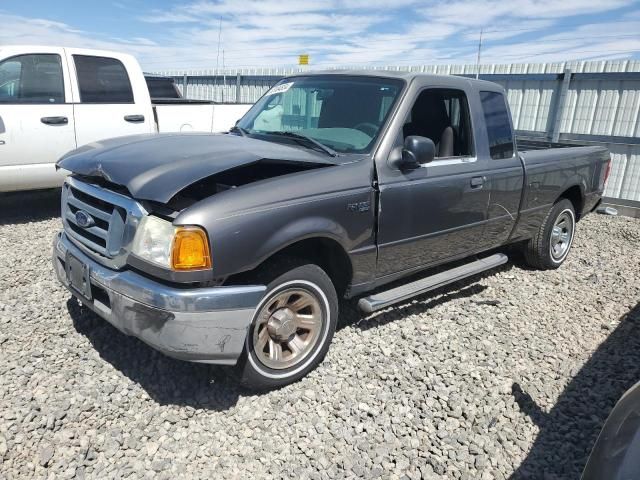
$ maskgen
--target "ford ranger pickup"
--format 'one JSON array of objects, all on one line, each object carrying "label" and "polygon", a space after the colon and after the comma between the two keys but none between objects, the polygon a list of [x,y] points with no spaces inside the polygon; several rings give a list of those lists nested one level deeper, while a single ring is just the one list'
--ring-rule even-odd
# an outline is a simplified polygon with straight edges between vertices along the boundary
[{"label": "ford ranger pickup", "polygon": [[242,383],[254,388],[272,388],[298,380],[322,362],[332,340],[342,299],[355,298],[363,312],[372,312],[507,262],[504,245],[520,247],[528,264],[539,269],[559,268],[569,254],[578,221],[598,206],[610,168],[610,156],[605,148],[541,144],[531,140],[516,141],[504,89],[493,83],[459,77],[400,72],[344,71],[290,76],[277,83],[225,134],[187,133],[131,136],[95,142],[64,155],[57,165],[71,172],[62,189],[62,229],[53,242],[53,260],[59,280],[85,305],[127,335],[133,335],[167,355],[189,361],[237,366]]}]

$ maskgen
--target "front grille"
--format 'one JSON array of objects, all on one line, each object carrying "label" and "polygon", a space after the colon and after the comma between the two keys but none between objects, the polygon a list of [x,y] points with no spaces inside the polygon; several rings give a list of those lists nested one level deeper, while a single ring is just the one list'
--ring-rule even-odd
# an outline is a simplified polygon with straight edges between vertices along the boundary
[{"label": "front grille", "polygon": [[[98,186],[80,181],[70,176],[66,181],[63,189],[62,202],[62,215],[66,234],[87,252],[103,263],[116,267],[122,266],[135,232],[135,227],[142,216],[147,212],[133,199]],[[77,215],[80,210],[90,218],[90,225],[83,225],[79,223]]]}]

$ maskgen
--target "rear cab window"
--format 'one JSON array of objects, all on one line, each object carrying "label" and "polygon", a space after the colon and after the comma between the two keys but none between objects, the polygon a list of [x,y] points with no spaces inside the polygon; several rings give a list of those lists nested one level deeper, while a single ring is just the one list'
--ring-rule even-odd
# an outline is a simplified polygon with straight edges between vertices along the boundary
[{"label": "rear cab window", "polygon": [[172,78],[164,77],[154,77],[146,76],[145,79],[151,98],[168,99],[177,99],[182,98]]},{"label": "rear cab window", "polygon": [[56,104],[65,102],[62,64],[60,56],[56,54],[28,54],[19,55],[6,59],[0,63],[0,103],[11,104]]},{"label": "rear cab window", "polygon": [[119,60],[113,58],[81,55],[73,55],[78,80],[81,103],[134,103],[132,87],[125,67]]},{"label": "rear cab window", "polygon": [[513,132],[509,118],[509,114],[505,97],[502,93],[487,91],[481,91],[480,95],[488,137],[490,155],[492,159],[504,159],[511,158],[514,154],[514,141]]}]

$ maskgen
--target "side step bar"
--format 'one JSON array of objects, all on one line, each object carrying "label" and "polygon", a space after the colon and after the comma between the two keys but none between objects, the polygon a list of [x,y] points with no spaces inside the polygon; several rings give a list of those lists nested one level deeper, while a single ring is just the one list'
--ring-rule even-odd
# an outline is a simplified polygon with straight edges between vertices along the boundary
[{"label": "side step bar", "polygon": [[423,278],[411,283],[407,284],[360,299],[358,303],[359,308],[367,313],[371,313],[375,311],[403,301],[410,298],[454,282],[480,273],[504,264],[508,261],[508,256],[498,253],[488,257]]}]

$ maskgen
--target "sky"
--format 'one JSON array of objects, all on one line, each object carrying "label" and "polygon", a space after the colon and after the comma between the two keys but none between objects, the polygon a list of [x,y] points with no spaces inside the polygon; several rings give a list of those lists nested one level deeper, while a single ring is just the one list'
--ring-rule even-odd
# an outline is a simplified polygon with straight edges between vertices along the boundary
[{"label": "sky", "polygon": [[299,54],[309,54],[311,67],[323,68],[335,67],[440,64],[476,64],[479,40],[482,29],[481,63],[545,63],[571,60],[640,59],[640,0],[395,0],[216,0],[182,1],[157,0],[79,1],[0,0],[0,44],[42,44],[107,49],[134,54],[148,73],[171,70],[270,67],[291,67],[297,64]]}]

